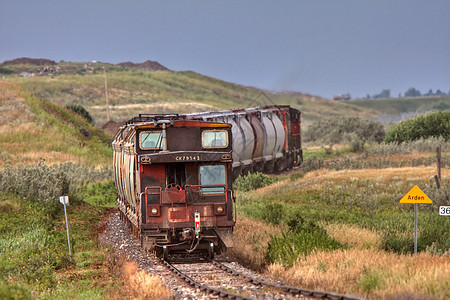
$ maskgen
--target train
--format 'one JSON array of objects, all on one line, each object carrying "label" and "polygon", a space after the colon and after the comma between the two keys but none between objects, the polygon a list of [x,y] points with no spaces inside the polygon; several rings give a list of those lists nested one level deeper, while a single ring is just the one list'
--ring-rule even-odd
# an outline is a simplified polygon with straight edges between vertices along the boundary
[{"label": "train", "polygon": [[142,114],[127,121],[125,125],[119,128],[112,142],[113,152],[113,160],[118,208],[122,220],[129,224],[145,250],[153,251],[160,257],[167,259],[169,255],[199,253],[210,259],[233,246],[232,234],[236,219],[235,196],[232,189],[233,180],[241,174],[258,171],[272,173],[292,168],[301,164],[302,160],[300,111],[286,105],[186,114]]},{"label": "train", "polygon": [[286,170],[300,165],[303,162],[301,128],[301,113],[298,109],[285,105],[268,106],[251,108],[187,114],[183,116],[188,119],[198,119],[217,122],[228,123],[232,125],[232,132],[233,138],[232,142],[233,172],[234,178],[241,174],[246,174],[250,172],[257,172],[274,173]]}]

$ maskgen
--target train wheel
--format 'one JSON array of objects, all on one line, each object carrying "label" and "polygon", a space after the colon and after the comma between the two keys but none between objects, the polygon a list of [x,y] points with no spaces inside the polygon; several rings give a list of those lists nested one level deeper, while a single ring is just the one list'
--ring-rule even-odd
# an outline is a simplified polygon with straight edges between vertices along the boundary
[{"label": "train wheel", "polygon": [[208,258],[209,260],[213,260],[214,258],[214,244],[212,243],[210,243],[208,249]]}]

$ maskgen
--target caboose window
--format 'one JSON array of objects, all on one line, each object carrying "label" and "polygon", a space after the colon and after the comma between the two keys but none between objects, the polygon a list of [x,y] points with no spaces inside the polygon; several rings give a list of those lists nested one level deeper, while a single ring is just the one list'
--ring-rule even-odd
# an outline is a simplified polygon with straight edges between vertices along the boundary
[{"label": "caboose window", "polygon": [[140,135],[140,148],[144,150],[157,150],[162,149],[162,132],[160,131],[154,131],[152,132],[141,132]]},{"label": "caboose window", "polygon": [[[210,187],[202,187],[200,192],[204,195],[209,195],[224,194],[225,192],[226,176],[225,165],[203,165],[199,167],[200,181],[200,185],[213,185]],[[213,186],[215,185],[224,185],[222,186]]]},{"label": "caboose window", "polygon": [[224,130],[204,130],[202,134],[202,144],[203,148],[224,148],[228,147],[228,132]]}]

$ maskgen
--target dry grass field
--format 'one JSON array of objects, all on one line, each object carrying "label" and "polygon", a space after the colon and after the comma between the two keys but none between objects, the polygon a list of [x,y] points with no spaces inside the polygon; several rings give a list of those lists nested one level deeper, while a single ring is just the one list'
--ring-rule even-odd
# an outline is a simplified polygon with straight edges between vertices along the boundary
[{"label": "dry grass field", "polygon": [[[370,299],[450,299],[450,248],[444,253],[436,250],[436,242],[421,250],[418,255],[411,254],[411,250],[385,250],[392,243],[410,243],[414,235],[412,205],[398,203],[399,199],[417,183],[432,198],[444,205],[445,192],[449,192],[450,169],[442,169],[443,191],[438,192],[434,186],[435,166],[374,169],[353,169],[339,170],[321,169],[307,173],[300,178],[283,177],[274,184],[251,192],[239,193],[238,200],[242,213],[248,216],[239,218],[235,232],[237,241],[233,254],[238,257],[246,257],[245,262],[257,269],[265,270],[266,274],[276,277],[292,285],[318,290],[324,290],[364,297]],[[307,255],[299,253],[289,265],[283,259],[267,264],[267,254],[278,246],[270,241],[275,236],[287,237],[292,211],[298,211],[298,215],[322,228],[326,234],[342,245],[338,250],[315,249]],[[419,215],[419,240],[434,230],[423,222],[430,222],[435,226],[445,228],[440,237],[432,236],[433,239],[444,239],[443,244],[450,245],[448,231],[450,224],[448,217],[438,216],[436,207],[421,205]],[[279,226],[262,220],[268,217],[263,213],[269,209],[268,203],[282,207]],[[292,249],[298,247],[292,238],[291,245]]]},{"label": "dry grass field", "polygon": [[[172,295],[168,289],[164,285],[162,281],[159,277],[149,274],[143,270],[138,270],[136,263],[124,261],[119,271],[122,278],[126,286],[124,286],[127,298],[134,299],[171,299]],[[109,298],[112,299],[123,299],[122,296],[124,295],[110,295]]]},{"label": "dry grass field", "polygon": [[439,256],[424,252],[417,255],[400,255],[384,251],[368,249],[353,249],[347,250],[338,250],[331,252],[317,252],[298,260],[292,268],[287,269],[279,264],[272,264],[267,269],[267,274],[277,277],[291,284],[318,290],[332,290],[340,293],[360,295],[369,299],[421,299],[426,298],[449,299],[450,295],[449,283],[450,273],[450,256]]}]

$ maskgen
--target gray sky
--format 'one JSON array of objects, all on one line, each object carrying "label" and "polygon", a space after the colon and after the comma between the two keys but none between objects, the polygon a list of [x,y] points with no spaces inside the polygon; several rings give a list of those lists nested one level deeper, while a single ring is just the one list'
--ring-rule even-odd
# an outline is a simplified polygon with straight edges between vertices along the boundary
[{"label": "gray sky", "polygon": [[52,0],[0,0],[0,62],[20,57],[44,58],[78,62],[97,60],[112,63],[128,61],[139,62],[155,60],[175,71],[190,70],[224,80],[271,90],[293,90],[325,97],[348,92],[354,97],[379,93],[383,89],[391,89],[391,95],[396,96],[413,86],[423,93],[430,89],[450,91],[450,0],[382,0],[372,1],[356,0],[266,1],[262,0],[222,1],[184,1]]}]

